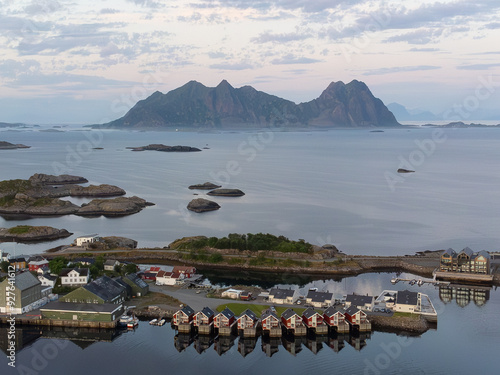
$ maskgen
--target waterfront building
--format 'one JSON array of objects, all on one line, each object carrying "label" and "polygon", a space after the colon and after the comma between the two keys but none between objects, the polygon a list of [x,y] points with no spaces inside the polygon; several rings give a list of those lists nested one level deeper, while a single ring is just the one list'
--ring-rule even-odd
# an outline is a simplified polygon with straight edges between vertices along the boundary
[{"label": "waterfront building", "polygon": [[372,296],[365,295],[367,296],[365,296],[361,295],[351,294],[346,296],[345,308],[346,307],[354,306],[361,310],[372,310],[374,303],[375,298]]},{"label": "waterfront building", "polygon": [[215,313],[213,310],[208,307],[205,307],[200,311],[194,314],[193,323],[194,326],[209,325],[213,324]]},{"label": "waterfront building", "polygon": [[272,288],[269,293],[268,299],[270,303],[279,304],[293,304],[297,301],[299,297],[299,293],[297,289],[288,289]]},{"label": "waterfront building", "polygon": [[473,252],[468,246],[458,253],[454,250],[450,248],[445,251],[441,256],[440,265],[439,270],[443,272],[458,272],[480,274],[491,275],[491,255],[486,251]]},{"label": "waterfront building", "polygon": [[327,307],[331,305],[333,301],[333,293],[325,292],[320,292],[312,290],[309,290],[307,295],[306,298],[306,303],[311,305],[316,308],[323,308]]},{"label": "waterfront building", "polygon": [[325,323],[329,326],[336,329],[337,332],[349,332],[349,326],[345,319],[344,313],[340,310],[333,306],[329,306],[323,313],[323,318]]},{"label": "waterfront building", "polygon": [[246,309],[242,314],[237,320],[238,329],[240,330],[244,330],[248,328],[255,328],[258,324],[259,320],[255,313],[249,309]]},{"label": "waterfront building", "polygon": [[102,239],[96,234],[92,234],[90,235],[86,235],[78,237],[75,240],[76,246],[81,247],[87,247],[91,244],[97,242],[98,242]]},{"label": "waterfront building", "polygon": [[291,309],[287,309],[281,316],[281,321],[282,325],[288,329],[294,329],[298,326],[302,325],[302,317],[299,316],[295,311]]},{"label": "waterfront building", "polygon": [[80,286],[88,284],[90,277],[89,268],[73,268],[75,269],[67,268],[63,268],[59,276],[61,279],[61,286]]},{"label": "waterfront building", "polygon": [[308,308],[303,312],[302,317],[302,322],[309,328],[315,328],[319,326],[323,325],[324,320],[323,316],[316,311],[312,308]]},{"label": "waterfront building", "polygon": [[185,278],[189,278],[193,277],[196,273],[196,268],[191,266],[174,266],[172,272],[181,274]]},{"label": "waterfront building", "polygon": [[417,312],[419,303],[418,304],[419,298],[419,293],[406,290],[398,291],[397,293],[393,310],[399,312],[407,312],[412,313]]},{"label": "waterfront building", "polygon": [[236,318],[234,314],[230,309],[226,307],[223,311],[215,315],[214,322],[215,328],[231,327],[236,320]]},{"label": "waterfront building", "polygon": [[[39,280],[29,272],[23,272],[15,275],[15,279],[14,280],[7,278],[0,283],[0,313],[23,314],[37,308],[44,303],[44,297],[42,294],[42,286]],[[14,306],[7,305],[7,302],[13,302]],[[13,285],[14,290],[10,290]]]},{"label": "waterfront building", "polygon": [[49,303],[40,309],[41,314],[43,319],[74,321],[97,322],[106,322],[111,323],[118,319],[123,313],[123,304],[110,304],[108,303],[100,304],[76,303],[55,301]]},{"label": "waterfront building", "polygon": [[102,277],[69,293],[65,296],[60,298],[61,302],[84,303],[104,304],[105,303],[120,304],[124,302],[126,298],[126,289],[116,281],[106,276],[102,276]]},{"label": "waterfront building", "polygon": [[180,282],[183,278],[183,277],[180,273],[176,272],[170,272],[162,270],[161,270],[156,274],[155,279],[156,286],[157,285],[175,285]]},{"label": "waterfront building", "polygon": [[354,329],[361,331],[371,331],[371,325],[367,318],[367,314],[364,311],[353,305],[345,310],[345,317],[347,321],[351,326]]},{"label": "waterfront building", "polygon": [[[276,313],[268,309],[268,310],[264,311],[261,317],[262,327],[263,331],[267,331],[270,333],[275,330],[280,328],[280,320],[278,317]],[[279,330],[279,334],[281,335],[281,330]]]},{"label": "waterfront building", "polygon": [[178,326],[182,324],[191,324],[194,318],[195,311],[189,306],[187,305],[181,309],[177,311],[173,314],[172,323],[174,325]]}]

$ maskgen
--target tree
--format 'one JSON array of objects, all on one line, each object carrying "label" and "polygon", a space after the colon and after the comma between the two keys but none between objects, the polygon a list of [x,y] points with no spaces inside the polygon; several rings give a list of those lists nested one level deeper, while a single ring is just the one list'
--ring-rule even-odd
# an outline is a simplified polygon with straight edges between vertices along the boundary
[{"label": "tree", "polygon": [[123,269],[125,273],[125,274],[129,274],[134,273],[137,271],[137,266],[134,264],[133,263],[129,263],[124,266]]},{"label": "tree", "polygon": [[67,262],[66,258],[62,257],[57,257],[49,261],[49,268],[51,273],[59,275],[61,273],[62,269],[66,267],[67,266]]},{"label": "tree", "polygon": [[122,266],[120,264],[116,264],[114,267],[114,272],[119,273],[117,274],[121,274],[122,270]]},{"label": "tree", "polygon": [[2,261],[0,264],[1,270],[6,273],[8,272],[8,270],[10,263],[7,261]]}]

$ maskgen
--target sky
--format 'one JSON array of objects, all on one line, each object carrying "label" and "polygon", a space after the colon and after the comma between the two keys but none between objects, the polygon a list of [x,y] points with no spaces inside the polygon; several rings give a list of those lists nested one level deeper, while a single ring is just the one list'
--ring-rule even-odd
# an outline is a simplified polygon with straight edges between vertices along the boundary
[{"label": "sky", "polygon": [[317,98],[330,82],[358,80],[367,83],[373,94],[386,104],[397,102],[411,109],[417,108],[432,111],[443,119],[469,121],[479,119],[500,120],[500,11],[500,0],[387,1],[339,0],[99,0],[92,1],[66,0],[0,0],[0,122],[18,122],[42,124],[76,123],[81,124],[103,123],[121,117],[138,101],[157,91],[165,93],[194,79],[212,88],[225,78],[235,88],[250,84],[256,89],[299,103]]}]

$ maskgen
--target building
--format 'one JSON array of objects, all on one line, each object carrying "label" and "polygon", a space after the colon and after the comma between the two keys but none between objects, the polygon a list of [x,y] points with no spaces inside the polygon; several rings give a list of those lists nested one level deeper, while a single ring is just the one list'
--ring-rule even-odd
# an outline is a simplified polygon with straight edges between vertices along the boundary
[{"label": "building", "polygon": [[194,314],[195,314],[194,310],[189,306],[184,306],[184,307],[173,314],[172,323],[174,325],[178,326],[182,324],[191,324],[194,318]]},{"label": "building", "polygon": [[41,274],[43,275],[38,275],[37,277],[43,287],[54,287],[58,277],[47,274]]},{"label": "building", "polygon": [[[14,284],[12,280],[6,279],[0,283],[0,313],[23,314],[37,308],[43,303],[43,299],[41,282],[29,272],[15,274]],[[8,305],[7,302],[14,302],[13,306]]]},{"label": "building", "polygon": [[104,303],[121,304],[126,300],[126,289],[116,281],[106,276],[102,276],[102,277],[69,293],[65,296],[60,298],[61,302],[83,303],[106,304]]},{"label": "building", "polygon": [[269,293],[268,299],[270,303],[279,304],[293,304],[299,299],[299,294],[298,290],[288,289],[272,288]]},{"label": "building", "polygon": [[208,307],[204,307],[201,311],[196,313],[194,316],[193,321],[193,326],[209,325],[213,324],[215,315],[214,311]]},{"label": "building", "polygon": [[189,278],[193,277],[196,273],[196,268],[191,266],[174,266],[173,270],[171,271],[174,273],[178,273],[182,275],[183,275],[184,278]]},{"label": "building", "polygon": [[61,279],[61,286],[80,286],[88,284],[90,277],[89,268],[77,268],[73,269],[69,268],[64,268],[61,272],[59,276]]},{"label": "building", "polygon": [[13,257],[9,259],[9,262],[12,267],[14,267],[15,271],[19,271],[23,270],[27,268],[27,261],[25,257],[21,256],[17,257]]},{"label": "building", "polygon": [[215,315],[214,321],[214,325],[216,328],[231,327],[236,320],[236,318],[234,314],[230,309],[226,307],[223,311]]},{"label": "building", "polygon": [[183,278],[183,275],[177,272],[170,272],[161,270],[156,274],[155,279],[156,286],[157,285],[175,285],[180,282]]},{"label": "building", "polygon": [[312,290],[309,290],[307,295],[306,298],[306,303],[311,305],[314,307],[318,308],[327,307],[331,305],[333,301],[333,293],[325,292],[320,292]]},{"label": "building", "polygon": [[490,275],[491,273],[491,255],[486,251],[473,252],[468,246],[458,253],[454,250],[450,248],[445,251],[441,256],[440,265],[440,271],[445,272],[459,272]]},{"label": "building", "polygon": [[240,299],[241,295],[243,292],[242,290],[238,290],[230,288],[230,289],[227,290],[221,293],[221,297],[226,298],[236,299]]},{"label": "building", "polygon": [[345,307],[347,308],[351,306],[354,306],[361,310],[372,310],[374,303],[375,298],[372,296],[367,296],[351,294],[352,295],[347,295],[346,298]]},{"label": "building", "polygon": [[96,234],[91,234],[93,235],[86,235],[75,238],[76,246],[81,247],[87,247],[91,244],[97,242],[98,242],[102,239]]},{"label": "building", "polygon": [[114,271],[116,266],[119,266],[120,264],[120,262],[116,260],[110,259],[109,259],[105,261],[104,266],[104,270],[107,271]]},{"label": "building", "polygon": [[345,319],[345,316],[343,312],[333,306],[329,306],[323,313],[323,317],[324,321],[328,326],[336,328],[337,332],[349,332],[349,326]]},{"label": "building", "polygon": [[72,263],[79,264],[86,266],[90,266],[96,263],[94,258],[83,257],[79,257],[81,258],[75,258],[71,260]]},{"label": "building", "polygon": [[248,291],[244,291],[240,293],[240,299],[243,300],[251,300],[252,298],[252,293]]},{"label": "building", "polygon": [[7,253],[3,251],[0,248],[0,262],[4,261],[8,262],[9,260],[9,253]]},{"label": "building", "polygon": [[303,312],[302,317],[302,322],[309,328],[315,328],[323,324],[324,319],[323,316],[316,311],[312,308],[308,308]]},{"label": "building", "polygon": [[351,326],[352,328],[357,329],[361,331],[371,331],[371,325],[367,318],[367,314],[363,311],[357,307],[352,305],[346,309],[344,313],[346,320]]},{"label": "building", "polygon": [[132,274],[127,274],[126,276],[122,277],[122,280],[132,288],[132,297],[138,297],[145,296],[149,291],[149,285],[143,280],[135,273],[130,273]]},{"label": "building", "polygon": [[249,309],[246,309],[242,314],[237,320],[237,325],[239,330],[244,330],[248,328],[255,328],[258,324],[259,320],[255,313]]},{"label": "building", "polygon": [[398,291],[395,299],[395,303],[393,309],[394,311],[412,313],[418,311],[419,299],[419,293],[406,290]]},{"label": "building", "polygon": [[99,304],[77,303],[63,302],[55,301],[49,303],[40,310],[43,319],[80,321],[97,322],[112,322],[119,318],[124,313],[123,305],[119,304]]},{"label": "building", "polygon": [[281,316],[281,321],[282,325],[288,329],[294,329],[298,326],[302,325],[302,319],[295,311],[291,309],[287,309]]},{"label": "building", "polygon": [[145,280],[155,281],[157,276],[157,273],[145,272],[140,274],[142,279]]},{"label": "building", "polygon": [[272,310],[267,310],[261,315],[262,329],[265,331],[270,331],[271,329],[275,329],[280,327],[280,320],[275,312],[271,311]]},{"label": "building", "polygon": [[48,267],[49,265],[49,261],[42,257],[35,257],[34,259],[30,259],[28,266],[29,271],[37,271],[42,268],[44,267]]}]

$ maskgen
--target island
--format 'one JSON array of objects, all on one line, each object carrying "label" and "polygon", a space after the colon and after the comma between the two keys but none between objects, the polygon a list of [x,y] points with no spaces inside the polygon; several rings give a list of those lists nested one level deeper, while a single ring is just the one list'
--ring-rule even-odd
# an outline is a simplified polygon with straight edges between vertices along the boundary
[{"label": "island", "polygon": [[179,145],[175,146],[171,146],[160,144],[151,144],[146,146],[132,147],[127,147],[127,149],[131,149],[133,151],[144,151],[148,150],[166,152],[198,152],[202,150],[200,149],[189,146],[183,146]]},{"label": "island", "polygon": [[[136,213],[146,207],[154,204],[137,197],[119,197],[127,193],[122,189],[113,185],[104,184],[100,185],[80,186],[75,183],[89,182],[85,178],[78,176],[62,175],[56,176],[41,174],[35,174],[27,180],[6,180],[0,182],[0,215],[7,217],[22,217],[63,215],[74,214],[82,216],[121,216]],[[93,200],[80,206],[68,201],[58,199],[62,197],[85,197],[102,198]],[[102,199],[104,197],[116,197],[118,198]]]},{"label": "island", "polygon": [[13,149],[22,149],[29,148],[32,146],[28,146],[21,144],[14,144],[4,141],[0,141],[0,150]]},{"label": "island", "polygon": [[200,213],[210,211],[218,210],[221,206],[215,202],[202,198],[196,198],[198,199],[194,199],[188,204],[187,209],[194,212]]},{"label": "island", "polygon": [[50,241],[68,237],[74,233],[69,232],[65,229],[59,229],[47,226],[37,226],[20,225],[10,228],[0,228],[0,242],[37,242]]},{"label": "island", "polygon": [[244,192],[238,189],[224,189],[220,188],[211,191],[207,193],[207,195],[214,196],[237,197],[244,196],[245,194]]},{"label": "island", "polygon": [[189,185],[191,186],[187,187],[192,190],[194,189],[201,190],[211,190],[216,189],[222,187],[220,186],[210,182],[206,182],[202,184]]},{"label": "island", "polygon": [[414,170],[410,170],[402,168],[399,168],[397,171],[397,173],[412,173],[416,172]]}]

